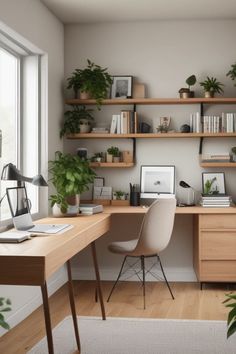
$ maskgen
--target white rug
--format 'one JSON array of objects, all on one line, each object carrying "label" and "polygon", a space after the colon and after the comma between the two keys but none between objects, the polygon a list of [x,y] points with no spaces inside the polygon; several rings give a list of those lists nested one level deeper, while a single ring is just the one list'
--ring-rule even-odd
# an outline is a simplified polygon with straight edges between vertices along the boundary
[{"label": "white rug", "polygon": [[[175,320],[155,319],[117,318],[109,318],[104,322],[100,318],[88,317],[79,317],[79,327],[81,343],[81,354],[236,354],[236,334],[226,340],[226,322],[222,321]],[[55,354],[72,354],[76,353],[76,346],[71,316],[67,317],[54,329],[53,333],[55,350]],[[27,354],[44,354],[48,353],[46,339],[44,338],[32,349]]]}]

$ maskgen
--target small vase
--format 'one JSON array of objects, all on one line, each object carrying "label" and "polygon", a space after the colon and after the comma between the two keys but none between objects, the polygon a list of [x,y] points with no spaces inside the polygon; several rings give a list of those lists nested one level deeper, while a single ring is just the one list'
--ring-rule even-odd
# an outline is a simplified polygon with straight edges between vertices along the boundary
[{"label": "small vase", "polygon": [[214,98],[214,92],[210,91],[205,91],[205,98]]},{"label": "small vase", "polygon": [[66,199],[68,203],[68,207],[66,215],[69,216],[77,216],[79,213],[80,196],[78,193],[77,195],[71,196],[66,198]]},{"label": "small vase", "polygon": [[113,162],[113,155],[112,155],[108,153],[106,155],[106,162],[111,163]]},{"label": "small vase", "polygon": [[114,156],[113,159],[114,164],[115,163],[119,163],[120,161],[120,157],[118,157]]}]

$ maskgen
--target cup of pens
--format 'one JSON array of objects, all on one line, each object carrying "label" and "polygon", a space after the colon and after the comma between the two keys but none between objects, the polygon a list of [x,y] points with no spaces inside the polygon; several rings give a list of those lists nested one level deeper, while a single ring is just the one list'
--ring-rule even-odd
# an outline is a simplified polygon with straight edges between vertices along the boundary
[{"label": "cup of pens", "polygon": [[139,185],[135,184],[132,185],[130,182],[130,205],[133,206],[139,206],[140,204],[140,192]]}]

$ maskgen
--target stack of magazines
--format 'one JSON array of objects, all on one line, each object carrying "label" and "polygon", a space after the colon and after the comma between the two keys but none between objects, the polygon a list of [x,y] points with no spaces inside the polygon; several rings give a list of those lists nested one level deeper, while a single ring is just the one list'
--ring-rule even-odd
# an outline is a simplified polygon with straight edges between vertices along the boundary
[{"label": "stack of magazines", "polygon": [[203,194],[201,198],[200,204],[204,207],[230,207],[232,201],[231,196],[230,196],[223,194],[213,194],[211,195],[207,194]]}]

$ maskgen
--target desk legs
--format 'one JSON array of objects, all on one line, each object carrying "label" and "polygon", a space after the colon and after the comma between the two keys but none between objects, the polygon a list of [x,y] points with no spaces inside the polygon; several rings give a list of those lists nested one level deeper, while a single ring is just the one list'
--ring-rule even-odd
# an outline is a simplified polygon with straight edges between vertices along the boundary
[{"label": "desk legs", "polygon": [[47,286],[46,281],[41,287],[42,296],[43,300],[43,306],[45,322],[46,332],[47,336],[48,350],[49,354],[54,354],[53,342],[52,331],[51,321],[49,309],[49,301],[48,297]]},{"label": "desk legs", "polygon": [[102,293],[101,286],[100,278],[98,265],[96,253],[95,241],[94,240],[91,244],[92,253],[94,266],[95,270],[96,278],[96,288],[98,293],[101,309],[102,315],[102,319],[105,320],[106,320],[105,308],[104,306],[103,297]]},{"label": "desk legs", "polygon": [[76,310],[74,298],[74,293],[72,279],[71,271],[71,267],[70,260],[68,260],[67,263],[68,282],[68,287],[70,303],[71,310],[73,321],[75,334],[77,345],[79,351],[80,353],[80,341],[78,327],[76,312]]}]

